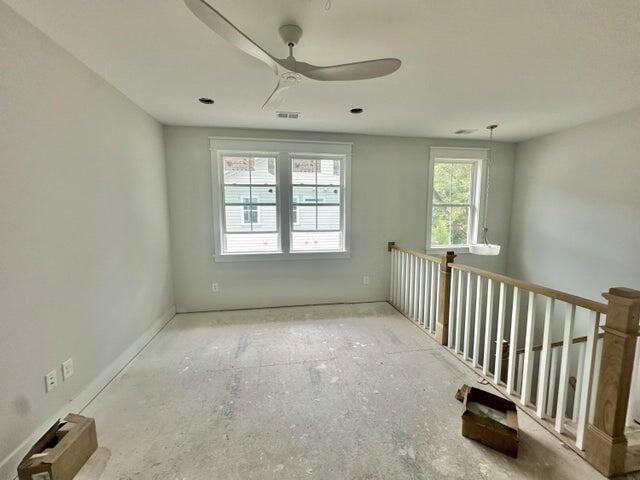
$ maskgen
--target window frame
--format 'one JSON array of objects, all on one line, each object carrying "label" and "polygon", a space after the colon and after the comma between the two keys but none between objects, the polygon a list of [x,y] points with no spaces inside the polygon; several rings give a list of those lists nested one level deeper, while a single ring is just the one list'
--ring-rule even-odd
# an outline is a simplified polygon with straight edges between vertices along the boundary
[{"label": "window frame", "polygon": [[[485,175],[484,175],[488,154],[488,148],[450,147],[430,147],[427,175],[427,198],[426,233],[426,251],[432,253],[441,253],[445,251],[453,251],[457,253],[468,253],[470,245],[476,243],[479,237],[480,223],[484,207],[481,193],[484,189]],[[474,165],[470,194],[468,234],[468,244],[462,245],[433,246],[431,239],[434,205],[433,198],[434,184],[434,168],[436,163],[462,163]],[[458,206],[466,206],[469,204],[461,204]],[[446,207],[449,204],[441,204]]]},{"label": "window frame", "polygon": [[[352,150],[352,142],[328,142],[231,137],[209,137],[211,158],[212,192],[214,228],[213,256],[216,262],[325,259],[330,258],[350,258],[350,181]],[[234,253],[225,251],[224,186],[224,166],[223,157],[228,155],[239,156],[271,156],[276,158],[276,190],[277,194],[276,211],[278,230],[278,252],[250,252]],[[343,234],[343,245],[341,250],[319,251],[290,251],[291,234],[294,225],[292,210],[292,185],[291,178],[292,158],[302,156],[306,158],[331,159],[341,159],[341,230]]]}]

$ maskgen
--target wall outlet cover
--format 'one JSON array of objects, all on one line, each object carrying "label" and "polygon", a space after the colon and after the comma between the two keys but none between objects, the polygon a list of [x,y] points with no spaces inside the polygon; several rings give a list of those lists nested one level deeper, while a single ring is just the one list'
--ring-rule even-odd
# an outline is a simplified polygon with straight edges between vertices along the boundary
[{"label": "wall outlet cover", "polygon": [[74,359],[70,358],[68,359],[62,363],[62,374],[63,380],[66,380],[74,374],[74,369],[73,360]]},{"label": "wall outlet cover", "polygon": [[45,375],[45,385],[46,391],[47,393],[51,391],[56,388],[58,384],[56,371],[54,370],[51,371]]},{"label": "wall outlet cover", "polygon": [[365,285],[369,285],[370,281],[370,279],[368,275],[364,275],[363,278],[363,284]]},{"label": "wall outlet cover", "polygon": [[219,288],[218,283],[212,283],[211,288],[212,292],[215,293],[219,292]]}]

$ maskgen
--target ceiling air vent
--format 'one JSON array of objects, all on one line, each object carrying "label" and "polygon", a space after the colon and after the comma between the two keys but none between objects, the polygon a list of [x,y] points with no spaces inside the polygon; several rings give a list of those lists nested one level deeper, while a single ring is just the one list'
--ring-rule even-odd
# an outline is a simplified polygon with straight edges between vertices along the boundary
[{"label": "ceiling air vent", "polygon": [[473,133],[477,131],[477,129],[462,129],[455,131],[454,134],[459,135],[467,135]]},{"label": "ceiling air vent", "polygon": [[289,112],[280,111],[276,112],[276,118],[289,119],[298,119],[301,113],[297,112]]}]

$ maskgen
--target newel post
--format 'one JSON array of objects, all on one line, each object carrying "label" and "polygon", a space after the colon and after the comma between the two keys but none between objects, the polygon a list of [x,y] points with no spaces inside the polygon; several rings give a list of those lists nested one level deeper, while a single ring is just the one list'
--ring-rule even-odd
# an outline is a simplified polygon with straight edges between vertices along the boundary
[{"label": "newel post", "polygon": [[630,392],[638,329],[640,318],[640,291],[624,288],[611,288],[604,296],[608,301],[608,310],[604,332],[599,378],[596,395],[593,424],[589,425],[586,432],[584,448],[587,460],[602,473],[607,476],[623,475],[627,446],[627,440],[625,436],[625,422]]},{"label": "newel post", "polygon": [[440,266],[439,296],[438,301],[438,315],[436,329],[436,340],[442,345],[448,345],[449,314],[451,287],[451,282],[452,270],[448,263],[453,263],[456,255],[453,251],[448,251],[442,255]]}]

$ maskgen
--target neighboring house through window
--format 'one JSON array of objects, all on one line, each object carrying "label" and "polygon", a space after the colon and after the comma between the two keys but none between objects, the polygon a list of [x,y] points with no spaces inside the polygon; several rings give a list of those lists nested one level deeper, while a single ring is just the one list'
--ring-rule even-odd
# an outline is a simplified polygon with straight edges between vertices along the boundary
[{"label": "neighboring house through window", "polygon": [[429,208],[427,222],[427,250],[448,250],[467,251],[470,244],[476,241],[478,233],[478,221],[480,213],[480,186],[482,179],[482,170],[487,154],[487,149],[449,148],[432,148],[430,154],[428,204]]}]

